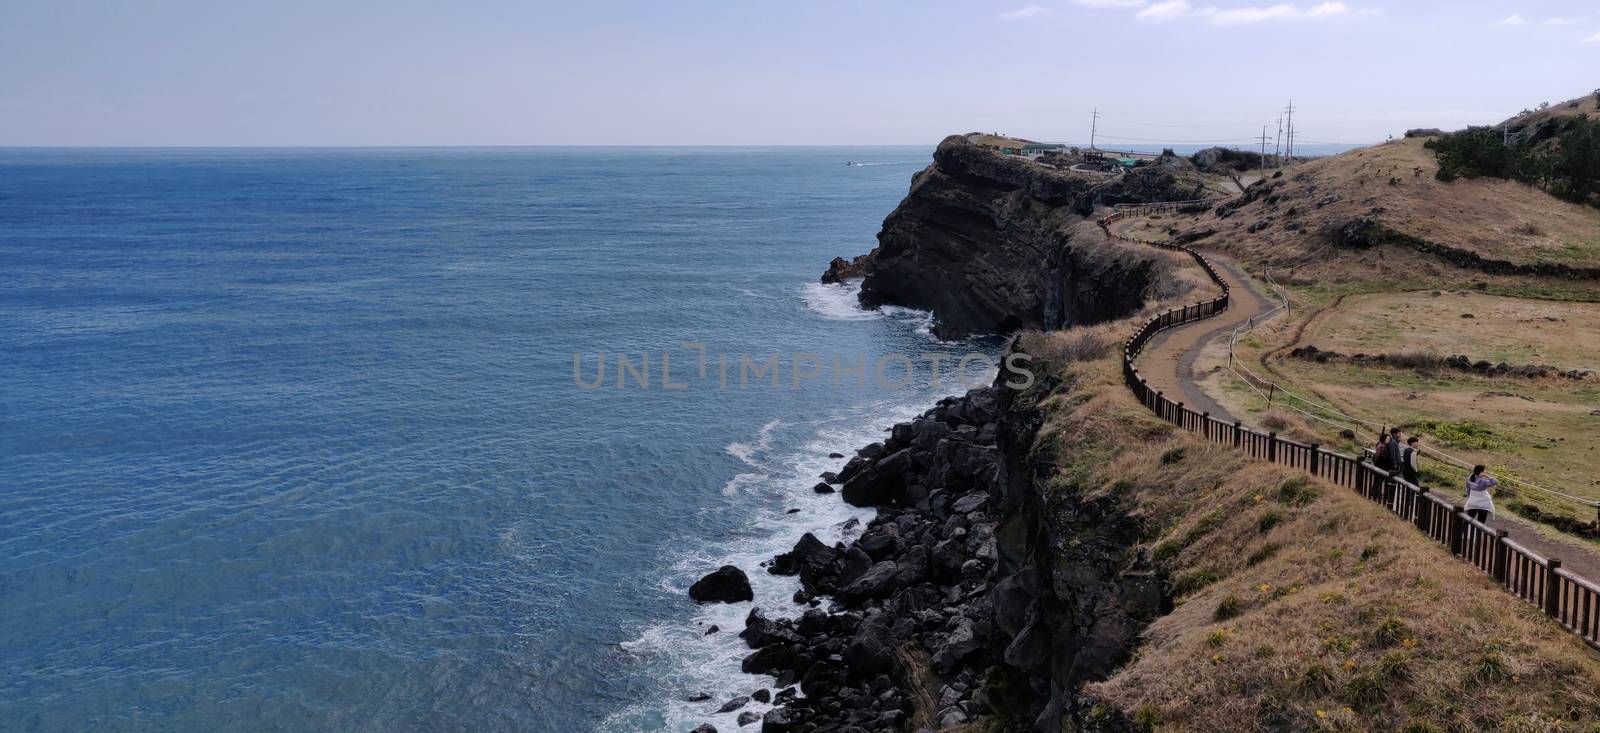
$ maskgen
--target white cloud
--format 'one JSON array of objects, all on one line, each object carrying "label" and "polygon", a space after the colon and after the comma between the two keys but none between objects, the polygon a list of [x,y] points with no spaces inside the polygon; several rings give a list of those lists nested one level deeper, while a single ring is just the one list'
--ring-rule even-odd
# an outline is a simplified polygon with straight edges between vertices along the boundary
[{"label": "white cloud", "polygon": [[1596,34],[1585,39],[1583,42],[1588,43],[1600,44],[1600,33],[1596,33]]},{"label": "white cloud", "polygon": [[1153,22],[1162,22],[1174,20],[1187,16],[1193,11],[1192,6],[1185,0],[1164,0],[1143,9],[1134,16],[1139,20]]},{"label": "white cloud", "polygon": [[996,18],[1006,20],[1032,18],[1048,13],[1048,9],[1042,5],[1033,4],[1017,9],[999,14]]},{"label": "white cloud", "polygon": [[1513,14],[1500,22],[1500,25],[1505,25],[1509,26],[1522,25],[1526,22],[1519,14]]},{"label": "white cloud", "polygon": [[1305,16],[1309,18],[1318,18],[1329,17],[1348,14],[1351,10],[1344,2],[1324,2],[1309,9]]},{"label": "white cloud", "polygon": [[1141,7],[1146,4],[1146,0],[1070,0],[1073,4],[1086,7],[1099,8],[1130,8]]},{"label": "white cloud", "polygon": [[[1352,10],[1346,3],[1335,0],[1306,7],[1290,3],[1280,3],[1268,6],[1247,6],[1224,9],[1208,6],[1196,9],[1186,0],[1167,0],[1144,8],[1136,15],[1137,19],[1155,22],[1168,21],[1186,17],[1201,17],[1218,26],[1241,25],[1277,20],[1322,20],[1351,14]],[[1358,15],[1369,16],[1379,14],[1381,10],[1369,9],[1360,11]]]},{"label": "white cloud", "polygon": [[1559,17],[1553,17],[1543,21],[1542,24],[1549,26],[1560,26],[1571,25],[1583,22],[1583,18]]}]

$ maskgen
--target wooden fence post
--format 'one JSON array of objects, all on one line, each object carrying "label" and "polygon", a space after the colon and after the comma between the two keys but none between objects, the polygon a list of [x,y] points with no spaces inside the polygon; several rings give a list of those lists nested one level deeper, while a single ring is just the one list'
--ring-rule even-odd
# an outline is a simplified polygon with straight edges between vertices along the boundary
[{"label": "wooden fence post", "polygon": [[1310,463],[1310,471],[1314,477],[1320,475],[1320,446],[1317,444],[1311,444],[1309,461]]},{"label": "wooden fence post", "polygon": [[1548,569],[1545,590],[1545,597],[1544,601],[1545,611],[1549,616],[1559,618],[1560,612],[1560,579],[1555,572],[1562,567],[1562,562],[1555,558],[1548,558],[1547,564]]},{"label": "wooden fence post", "polygon": [[1187,430],[1186,419],[1186,414],[1184,411],[1184,403],[1180,401],[1177,403],[1176,414],[1176,422],[1180,428]]},{"label": "wooden fence post", "polygon": [[1210,417],[1209,410],[1201,414],[1201,435],[1209,442],[1211,438]]},{"label": "wooden fence post", "polygon": [[1384,505],[1392,509],[1395,496],[1398,494],[1399,488],[1395,471],[1391,471],[1386,474],[1383,484],[1383,490],[1381,496],[1381,500]]},{"label": "wooden fence post", "polygon": [[1462,556],[1467,520],[1463,506],[1454,504],[1450,522],[1450,547],[1453,555]]},{"label": "wooden fence post", "polygon": [[1270,432],[1268,437],[1267,458],[1270,463],[1277,463],[1277,443],[1278,439],[1275,432]]},{"label": "wooden fence post", "polygon": [[1352,487],[1364,496],[1366,495],[1366,487],[1367,483],[1366,474],[1364,467],[1365,455],[1357,455],[1354,462],[1352,482],[1354,483]]},{"label": "wooden fence post", "polygon": [[1429,497],[1429,489],[1424,487],[1418,489],[1415,523],[1420,530],[1431,537],[1431,520],[1433,503]]},{"label": "wooden fence post", "polygon": [[1242,446],[1242,438],[1243,432],[1242,421],[1236,421],[1234,424],[1234,448],[1237,449]]},{"label": "wooden fence post", "polygon": [[1504,585],[1507,578],[1507,572],[1509,549],[1506,544],[1507,530],[1496,529],[1496,542],[1493,566],[1493,575],[1500,584]]}]

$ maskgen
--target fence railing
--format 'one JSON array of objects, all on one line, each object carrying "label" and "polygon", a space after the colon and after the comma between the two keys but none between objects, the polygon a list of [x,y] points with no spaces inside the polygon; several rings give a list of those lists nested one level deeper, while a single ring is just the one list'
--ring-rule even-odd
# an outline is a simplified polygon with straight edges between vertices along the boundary
[{"label": "fence railing", "polygon": [[[1218,315],[1230,306],[1230,285],[1201,253],[1185,245],[1134,240],[1153,246],[1184,252],[1195,260],[1223,292],[1218,298],[1169,309],[1145,322],[1125,344],[1121,365],[1125,382],[1137,399],[1157,416],[1211,442],[1235,448],[1248,456],[1301,470],[1358,493],[1416,527],[1424,535],[1448,547],[1453,554],[1492,576],[1502,588],[1542,609],[1544,613],[1580,637],[1592,647],[1600,651],[1600,586],[1563,568],[1560,559],[1545,558],[1509,539],[1506,533],[1471,518],[1461,504],[1455,504],[1366,461],[1364,456],[1351,456],[1287,439],[1195,410],[1151,387],[1133,364],[1152,337],[1164,330]],[[1099,223],[1109,232],[1118,219],[1208,202],[1204,200],[1118,207]]]}]

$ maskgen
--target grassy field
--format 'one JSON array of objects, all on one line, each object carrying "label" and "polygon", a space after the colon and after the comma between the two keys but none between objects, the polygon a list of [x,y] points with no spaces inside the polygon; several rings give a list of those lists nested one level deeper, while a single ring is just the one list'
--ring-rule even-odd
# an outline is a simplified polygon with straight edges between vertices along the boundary
[{"label": "grassy field", "polygon": [[1149,540],[1141,553],[1158,563],[1178,606],[1148,628],[1142,649],[1110,679],[1087,690],[1101,705],[1127,716],[1142,730],[1593,731],[1600,722],[1600,661],[1585,647],[1527,605],[1492,587],[1491,581],[1354,493],[1195,439],[1143,411],[1121,384],[1112,329],[1099,329],[1106,350],[1085,349],[1081,333],[1024,334],[1021,347],[1034,354],[1072,354],[1076,360],[1054,363],[1063,385],[1040,399],[1046,422],[1033,451],[1059,461],[1056,490],[1125,496],[1147,520]]},{"label": "grassy field", "polygon": [[[1482,462],[1501,475],[1591,500],[1600,498],[1600,376],[1582,380],[1483,375],[1446,368],[1387,367],[1337,360],[1325,363],[1285,356],[1290,347],[1309,344],[1348,355],[1360,353],[1464,354],[1477,361],[1551,364],[1563,369],[1600,368],[1600,334],[1588,327],[1600,313],[1600,304],[1542,302],[1472,293],[1427,292],[1362,294],[1335,299],[1319,309],[1302,307],[1294,317],[1273,322],[1240,342],[1237,354],[1252,369],[1313,400],[1372,423],[1407,426],[1429,445],[1469,462]],[[1262,397],[1220,368],[1227,360],[1226,348],[1215,344],[1202,355],[1197,367],[1208,374],[1202,386],[1237,413],[1263,417],[1268,407]],[[1322,422],[1287,410],[1281,418],[1288,434],[1349,450],[1365,446],[1338,439],[1339,425],[1351,422],[1298,402],[1286,401],[1334,421]],[[1508,486],[1502,496],[1587,521],[1596,517],[1593,508],[1534,489]],[[1460,483],[1460,470],[1436,464],[1430,482],[1452,488]],[[1266,370],[1257,362],[1265,355]]]}]

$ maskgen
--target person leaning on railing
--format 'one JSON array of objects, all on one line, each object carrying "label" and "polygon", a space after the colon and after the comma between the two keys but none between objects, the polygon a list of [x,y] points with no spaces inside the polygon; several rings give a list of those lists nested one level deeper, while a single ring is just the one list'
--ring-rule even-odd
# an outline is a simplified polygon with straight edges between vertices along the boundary
[{"label": "person leaning on railing", "polygon": [[1466,493],[1467,501],[1465,507],[1469,516],[1480,522],[1486,522],[1495,512],[1494,504],[1489,490],[1498,484],[1497,480],[1485,472],[1485,466],[1480,464],[1475,466],[1471,474],[1466,480]]},{"label": "person leaning on railing", "polygon": [[1419,436],[1412,436],[1406,442],[1406,447],[1402,454],[1401,468],[1404,480],[1415,486],[1420,486],[1420,473],[1418,463],[1421,451],[1420,440]]}]

